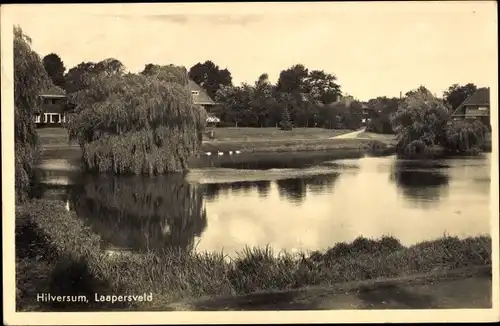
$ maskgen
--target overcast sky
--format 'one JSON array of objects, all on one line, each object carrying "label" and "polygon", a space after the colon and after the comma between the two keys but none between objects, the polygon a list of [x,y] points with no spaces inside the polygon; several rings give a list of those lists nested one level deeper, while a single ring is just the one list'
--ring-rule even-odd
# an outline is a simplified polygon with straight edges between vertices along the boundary
[{"label": "overcast sky", "polygon": [[451,84],[473,82],[481,86],[487,86],[496,78],[497,56],[497,34],[496,1],[447,2],[417,2],[315,3],[303,4],[299,3],[173,4],[63,5],[11,5],[6,12],[33,40],[33,47],[42,57],[53,52],[59,55],[68,69],[83,61],[98,61],[111,57],[118,59],[132,72],[139,72],[147,63],[184,65],[188,68],[197,63],[210,59],[222,68],[228,68],[232,74],[234,83],[253,82],[264,72],[269,74],[271,81],[276,81],[280,71],[300,62],[310,69],[319,69],[336,75],[343,91],[363,100],[378,96],[397,96],[422,84],[438,95]]}]

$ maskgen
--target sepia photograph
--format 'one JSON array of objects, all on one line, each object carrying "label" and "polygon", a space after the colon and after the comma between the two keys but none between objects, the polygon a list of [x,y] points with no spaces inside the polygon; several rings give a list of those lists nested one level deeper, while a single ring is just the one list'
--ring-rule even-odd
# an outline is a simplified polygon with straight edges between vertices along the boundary
[{"label": "sepia photograph", "polygon": [[498,266],[498,65],[497,4],[493,1],[456,1],[359,2],[48,4],[14,4],[1,6],[3,272],[5,324],[13,325],[238,323],[310,322],[499,321]]}]

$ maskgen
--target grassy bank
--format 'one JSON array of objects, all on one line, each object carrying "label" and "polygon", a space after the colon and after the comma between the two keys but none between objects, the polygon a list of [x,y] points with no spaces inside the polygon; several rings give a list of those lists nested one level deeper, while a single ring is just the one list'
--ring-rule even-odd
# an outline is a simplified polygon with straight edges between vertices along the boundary
[{"label": "grassy bank", "polygon": [[[274,128],[216,128],[216,135],[214,140],[209,140],[205,139],[202,145],[201,152],[221,152],[238,151],[250,153],[267,153],[300,152],[346,150],[366,150],[372,148],[377,148],[381,149],[386,147],[386,143],[384,139],[363,139],[359,138],[347,139],[329,139],[333,137],[350,132],[349,130],[335,130],[316,128],[298,128],[291,131],[284,131]],[[69,141],[67,131],[62,128],[41,128],[38,132],[42,145],[45,149],[46,154],[50,156],[51,151],[60,151],[62,148],[68,150]],[[76,147],[77,145],[73,143],[72,146]]]},{"label": "grassy bank", "polygon": [[238,150],[242,152],[252,153],[285,152],[303,152],[322,151],[345,150],[366,150],[376,144],[380,147],[386,147],[384,143],[375,140],[359,139],[317,139],[309,140],[281,140],[259,141],[220,141],[203,143],[202,148],[203,152],[225,152]]},{"label": "grassy bank", "polygon": [[[229,259],[221,253],[208,253],[200,254],[174,250],[146,253],[142,255],[124,255],[108,256],[101,248],[99,237],[91,232],[74,214],[66,211],[62,203],[37,200],[16,210],[16,255],[23,264],[18,264],[17,284],[19,309],[46,310],[69,310],[68,306],[37,306],[33,289],[50,289],[50,293],[79,294],[87,295],[92,299],[92,293],[153,293],[154,300],[140,305],[130,305],[120,308],[145,309],[164,307],[177,300],[224,295],[232,296],[262,291],[298,289],[309,286],[327,285],[368,280],[381,277],[390,278],[491,265],[491,238],[486,236],[463,239],[447,237],[407,247],[402,246],[397,239],[389,237],[373,240],[360,237],[351,243],[338,243],[326,251],[297,255],[273,252],[270,248],[255,248],[244,250],[237,258]],[[85,305],[84,309],[112,309],[95,303]],[[120,309],[116,304],[112,308]]]},{"label": "grassy bank", "polygon": [[296,128],[289,131],[281,130],[275,127],[259,128],[252,128],[248,127],[240,128],[235,128],[230,127],[226,128],[215,128],[215,141],[260,141],[285,140],[324,139],[351,132],[351,130],[314,128]]}]

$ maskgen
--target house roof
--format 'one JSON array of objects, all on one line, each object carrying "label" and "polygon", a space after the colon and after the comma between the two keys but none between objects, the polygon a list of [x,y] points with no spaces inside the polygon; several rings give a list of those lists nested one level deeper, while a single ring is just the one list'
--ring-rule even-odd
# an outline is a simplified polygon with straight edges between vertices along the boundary
[{"label": "house roof", "polygon": [[462,105],[466,106],[469,105],[483,105],[488,106],[490,103],[490,97],[489,88],[480,88],[468,98],[466,99]]},{"label": "house roof", "polygon": [[490,104],[490,91],[489,87],[486,88],[480,88],[478,89],[461,104],[453,113],[453,115],[459,114],[463,111],[462,110],[464,107],[473,105],[476,106],[489,106]]},{"label": "house roof", "polygon": [[57,86],[53,85],[52,85],[41,92],[40,96],[45,97],[64,97],[66,96],[66,92],[61,88]]},{"label": "house roof", "polygon": [[193,94],[193,100],[195,104],[202,105],[214,105],[216,104],[210,97],[202,87],[197,84],[197,83],[190,79],[189,80],[189,88],[191,92],[195,91],[199,92],[197,94]]}]

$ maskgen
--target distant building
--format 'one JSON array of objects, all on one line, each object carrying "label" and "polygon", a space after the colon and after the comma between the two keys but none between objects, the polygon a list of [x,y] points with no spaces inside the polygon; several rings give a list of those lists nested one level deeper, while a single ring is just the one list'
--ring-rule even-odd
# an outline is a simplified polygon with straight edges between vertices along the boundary
[{"label": "distant building", "polygon": [[59,87],[55,86],[54,85],[40,94],[41,102],[39,111],[35,113],[34,117],[34,121],[37,127],[61,127],[63,123],[68,120],[68,110],[69,108],[65,91]]},{"label": "distant building", "polygon": [[462,103],[452,114],[452,120],[473,120],[477,119],[484,123],[486,126],[490,126],[490,87],[486,88],[480,88]]},{"label": "distant building", "polygon": [[207,113],[207,124],[215,124],[220,122],[219,118],[212,114],[214,108],[217,104],[206,92],[202,87],[192,80],[190,78],[189,83],[189,87],[193,98],[194,104],[204,107]]},{"label": "distant building", "polygon": [[[72,107],[68,102],[66,92],[58,86],[52,86],[51,88],[45,91],[40,94],[41,102],[40,110],[34,114],[34,121],[37,127],[62,127],[63,123],[68,122],[72,114],[74,114]],[[220,119],[212,114],[210,113],[217,104],[210,97],[205,90],[193,81],[189,79],[189,88],[193,98],[194,103],[203,107],[204,107],[208,114],[207,123],[212,124],[220,123]]]}]

